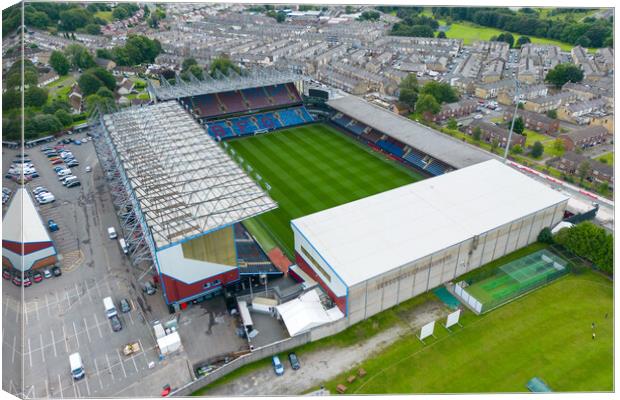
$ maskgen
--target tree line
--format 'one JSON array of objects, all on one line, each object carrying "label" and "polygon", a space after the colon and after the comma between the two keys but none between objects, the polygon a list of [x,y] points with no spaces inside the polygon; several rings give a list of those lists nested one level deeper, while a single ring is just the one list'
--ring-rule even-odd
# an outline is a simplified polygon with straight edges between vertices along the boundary
[{"label": "tree line", "polygon": [[508,8],[472,7],[433,7],[433,16],[461,21],[468,21],[480,25],[518,33],[524,35],[535,36],[557,40],[585,47],[602,47],[613,46],[613,19],[599,19],[588,17],[580,21],[569,19],[553,19],[542,16],[535,12],[531,13],[520,11],[515,11]]}]

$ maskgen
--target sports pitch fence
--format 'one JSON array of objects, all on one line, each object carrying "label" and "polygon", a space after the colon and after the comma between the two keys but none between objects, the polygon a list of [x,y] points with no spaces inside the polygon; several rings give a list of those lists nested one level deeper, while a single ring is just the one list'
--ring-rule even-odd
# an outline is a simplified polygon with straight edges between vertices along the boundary
[{"label": "sports pitch fence", "polygon": [[478,313],[483,313],[495,308],[523,294],[546,284],[568,273],[571,269],[571,263],[550,251],[544,249],[503,265],[487,274],[480,275],[469,280],[458,282],[455,286],[454,291],[462,300]]}]

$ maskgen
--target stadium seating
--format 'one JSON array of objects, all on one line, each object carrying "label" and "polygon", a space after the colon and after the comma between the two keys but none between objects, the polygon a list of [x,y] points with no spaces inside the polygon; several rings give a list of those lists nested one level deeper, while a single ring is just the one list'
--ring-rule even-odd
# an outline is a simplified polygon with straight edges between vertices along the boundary
[{"label": "stadium seating", "polygon": [[[286,105],[299,102],[301,100],[293,84],[291,89],[290,87],[283,84],[278,84],[280,85],[267,86],[264,88],[267,93],[272,100],[274,105]],[[293,95],[290,93],[294,93]]]},{"label": "stadium seating", "polygon": [[234,118],[230,120],[232,122],[232,126],[234,131],[237,136],[243,136],[247,135],[252,134],[259,129],[257,125],[253,122],[250,116],[244,116],[242,117]]},{"label": "stadium seating", "polygon": [[354,134],[361,135],[363,134],[367,127],[367,126],[353,120],[346,128],[347,129],[354,133]]},{"label": "stadium seating", "polygon": [[436,160],[432,160],[426,167],[426,170],[433,175],[436,176],[443,174],[447,172],[447,167],[440,162]]},{"label": "stadium seating", "polygon": [[298,107],[298,112],[302,118],[305,122],[313,122],[314,120],[313,118],[305,107],[300,107],[299,109]]},{"label": "stadium seating", "polygon": [[403,153],[404,153],[403,149],[396,144],[392,141],[386,140],[378,140],[376,143],[379,147],[388,152],[396,156],[401,157],[402,157]]},{"label": "stadium seating", "polygon": [[195,113],[201,118],[210,117],[222,114],[222,110],[221,109],[218,101],[214,94],[203,95],[194,97],[190,99],[190,104]]},{"label": "stadium seating", "polygon": [[263,88],[257,88],[245,89],[241,91],[243,95],[248,102],[251,109],[256,109],[263,108],[271,106],[271,104]]},{"label": "stadium seating", "polygon": [[371,131],[363,131],[365,132],[361,134],[361,137],[373,143],[376,143],[383,135],[373,129],[369,130]]},{"label": "stadium seating", "polygon": [[292,126],[302,124],[305,122],[300,115],[296,113],[296,109],[286,109],[276,112],[279,116],[281,121],[283,122],[284,126]]},{"label": "stadium seating", "polygon": [[409,153],[406,154],[403,158],[407,161],[416,166],[423,169],[426,167],[426,163],[423,161],[424,157],[424,154],[414,149],[410,149]]},{"label": "stadium seating", "polygon": [[291,83],[287,83],[286,86],[289,96],[293,102],[300,102],[301,100],[301,98],[295,86]]},{"label": "stadium seating", "polygon": [[226,121],[214,121],[216,122],[211,122],[207,124],[207,130],[209,134],[213,137],[219,137],[223,139],[236,136],[231,128],[226,124]]},{"label": "stadium seating", "polygon": [[339,113],[332,117],[332,121],[338,125],[344,128],[348,127],[347,126],[352,120],[351,118],[341,113]]},{"label": "stadium seating", "polygon": [[255,115],[256,123],[259,129],[265,129],[270,130],[279,128],[283,127],[279,120],[275,118],[274,113],[270,112],[266,112],[268,113],[263,113]]},{"label": "stadium seating", "polygon": [[241,95],[238,91],[231,91],[227,92],[223,92],[216,95],[220,99],[221,103],[225,106],[226,113],[235,113],[248,110],[248,107],[244,103],[243,99]]}]

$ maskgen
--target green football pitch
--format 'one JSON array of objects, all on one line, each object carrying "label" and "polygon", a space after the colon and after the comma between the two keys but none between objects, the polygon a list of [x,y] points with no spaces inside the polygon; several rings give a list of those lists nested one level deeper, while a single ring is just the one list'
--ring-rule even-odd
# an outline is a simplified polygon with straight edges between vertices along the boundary
[{"label": "green football pitch", "polygon": [[423,179],[423,176],[381,155],[330,127],[323,124],[313,124],[260,135],[237,139],[227,143],[271,186],[270,195],[280,205],[277,209],[243,222],[267,252],[277,245],[291,257],[294,253],[294,243],[290,220],[359,199]]}]

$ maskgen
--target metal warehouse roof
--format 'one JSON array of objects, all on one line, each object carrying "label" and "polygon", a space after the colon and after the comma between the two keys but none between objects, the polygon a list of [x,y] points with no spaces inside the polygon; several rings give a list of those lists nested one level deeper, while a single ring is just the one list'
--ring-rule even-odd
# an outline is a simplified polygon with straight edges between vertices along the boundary
[{"label": "metal warehouse roof", "polygon": [[176,243],[243,220],[278,207],[277,205],[260,186],[251,179],[183,108],[175,100],[146,107],[133,107],[116,113],[103,116],[103,123],[109,134],[129,184],[139,204],[154,241],[158,248]]},{"label": "metal warehouse roof", "polygon": [[350,95],[326,102],[329,106],[404,143],[422,151],[437,159],[442,161],[456,168],[462,168],[495,158],[494,156],[473,146],[451,137],[404,117],[365,101],[355,96]]},{"label": "metal warehouse roof", "polygon": [[3,230],[2,239],[8,241],[19,243],[28,243],[51,242],[51,239],[47,230],[43,223],[30,194],[23,188],[18,188],[3,218]]},{"label": "metal warehouse roof", "polygon": [[292,226],[300,232],[343,281],[346,285],[351,286],[427,256],[515,220],[568,200],[566,196],[528,177],[496,160],[491,160],[433,178],[421,181],[310,215],[292,221]]}]

